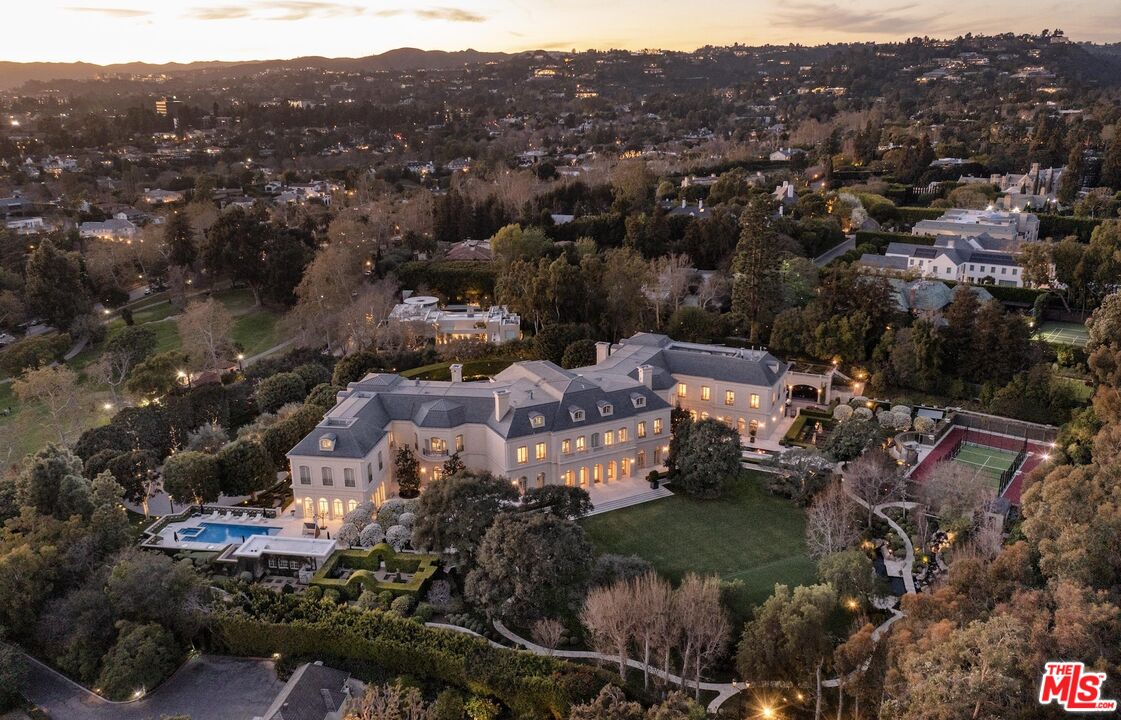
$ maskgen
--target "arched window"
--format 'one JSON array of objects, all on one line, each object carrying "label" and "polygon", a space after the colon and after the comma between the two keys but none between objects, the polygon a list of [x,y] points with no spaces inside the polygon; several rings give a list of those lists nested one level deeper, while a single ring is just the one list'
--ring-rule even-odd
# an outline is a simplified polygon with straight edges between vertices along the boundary
[{"label": "arched window", "polygon": [[348,513],[353,511],[357,508],[357,504],[356,500],[352,499],[347,502],[347,511]]},{"label": "arched window", "polygon": [[315,508],[313,499],[310,497],[306,497],[304,500],[304,518],[310,518],[314,513],[314,508]]},{"label": "arched window", "polygon": [[329,504],[327,498],[320,498],[318,505],[318,513],[321,518],[326,518],[329,513]]},{"label": "arched window", "polygon": [[335,498],[333,502],[333,518],[341,518],[344,514],[343,507],[343,503],[341,499]]}]

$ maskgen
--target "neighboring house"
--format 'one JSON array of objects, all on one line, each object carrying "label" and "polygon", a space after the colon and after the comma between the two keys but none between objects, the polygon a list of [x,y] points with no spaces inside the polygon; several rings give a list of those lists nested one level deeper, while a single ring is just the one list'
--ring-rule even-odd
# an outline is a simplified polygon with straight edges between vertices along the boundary
[{"label": "neighboring house", "polygon": [[5,221],[6,228],[20,234],[31,234],[44,231],[46,226],[42,217],[27,217],[25,218],[13,218]]},{"label": "neighboring house", "polygon": [[352,680],[349,673],[324,666],[321,662],[303,664],[294,672],[265,713],[252,720],[342,720],[347,702],[363,692],[360,682]]},{"label": "neighboring house", "polygon": [[805,154],[805,151],[797,148],[781,148],[769,154],[769,160],[780,162],[788,162],[796,155]]},{"label": "neighboring house", "polygon": [[19,215],[30,209],[31,203],[27,201],[19,195],[5,198],[0,198],[0,216],[7,217],[14,215]]},{"label": "neighboring house", "polygon": [[1002,194],[996,203],[1006,211],[1022,210],[1028,208],[1041,208],[1057,202],[1057,193],[1065,168],[1041,168],[1039,163],[1033,163],[1027,173],[1021,174],[1016,173],[992,174],[988,178],[973,176],[961,176],[959,182],[965,184],[989,184],[997,186]]},{"label": "neighboring house", "polygon": [[592,488],[630,478],[638,478],[663,467],[670,440],[670,408],[677,404],[699,418],[715,418],[735,428],[744,436],[769,438],[784,412],[790,390],[805,384],[820,401],[828,403],[831,375],[793,374],[789,365],[764,350],[676,342],[663,335],[640,333],[618,344],[598,343],[596,365],[567,371],[548,361],[517,362],[487,382],[462,382],[462,366],[452,365],[452,381],[416,381],[389,373],[371,374],[347,387],[316,428],[287,453],[297,510],[305,516],[336,519],[366,500],[379,504],[395,493],[394,458],[401,445],[411,448],[420,464],[422,485],[439,479],[447,456],[457,452],[468,468],[510,478],[521,490],[555,484]]},{"label": "neighboring house", "polygon": [[445,257],[448,260],[490,262],[493,258],[490,239],[486,240],[465,240],[452,244]]},{"label": "neighboring house", "polygon": [[921,220],[912,227],[912,234],[934,236],[944,235],[959,236],[976,236],[985,234],[1008,242],[1008,250],[1014,250],[1021,242],[1034,242],[1038,240],[1039,220],[1037,216],[1027,212],[963,209],[949,209],[940,217],[936,219]]},{"label": "neighboring house", "polygon": [[139,228],[127,219],[115,217],[102,222],[83,222],[79,227],[79,233],[81,237],[108,240],[130,240],[138,234]]},{"label": "neighboring house", "polygon": [[[945,322],[942,317],[942,310],[952,302],[955,290],[941,281],[922,279],[909,281],[892,277],[888,281],[892,288],[895,301],[899,310],[941,325]],[[993,299],[992,295],[982,287],[961,285],[962,291],[971,292],[975,294],[979,302],[983,304]]]},{"label": "neighboring house", "polygon": [[864,254],[859,261],[862,266],[886,274],[915,274],[923,277],[977,284],[989,284],[1023,287],[1023,269],[1013,253],[992,248],[1002,244],[987,236],[969,237],[942,235],[936,238],[934,245],[922,245],[907,243],[890,243],[884,255]]},{"label": "neighboring house", "polygon": [[520,316],[508,310],[507,306],[492,306],[485,311],[476,306],[460,305],[441,307],[437,298],[429,296],[414,296],[395,306],[388,316],[389,325],[409,324],[419,328],[424,336],[434,338],[438,345],[459,340],[476,340],[493,344],[499,344],[521,338]]},{"label": "neighboring house", "polygon": [[710,209],[706,209],[703,199],[698,200],[697,204],[691,204],[687,202],[685,198],[682,198],[680,205],[672,206],[667,202],[664,206],[668,211],[669,217],[677,217],[681,216],[690,217],[697,219],[705,219],[712,214]]},{"label": "neighboring house", "polygon": [[779,206],[779,213],[782,214],[788,209],[797,203],[798,198],[795,187],[788,181],[784,180],[781,185],[777,186],[772,193],[772,198]]},{"label": "neighboring house", "polygon": [[143,195],[143,200],[150,205],[158,205],[182,202],[184,199],[184,193],[177,191],[173,191],[158,189],[147,189]]}]

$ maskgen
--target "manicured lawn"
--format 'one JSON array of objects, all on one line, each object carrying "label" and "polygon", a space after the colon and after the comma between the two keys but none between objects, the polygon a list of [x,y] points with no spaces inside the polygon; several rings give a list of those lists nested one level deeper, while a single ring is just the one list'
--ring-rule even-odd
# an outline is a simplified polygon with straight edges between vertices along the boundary
[{"label": "manicured lawn", "polygon": [[[489,378],[510,366],[515,361],[507,359],[481,359],[479,360],[470,360],[463,362],[463,377],[465,381]],[[450,380],[450,367],[453,363],[449,361],[415,368],[401,372],[402,377],[426,380],[437,380],[446,381]]]},{"label": "manicured lawn", "polygon": [[231,334],[234,341],[242,348],[242,352],[248,357],[264,351],[278,344],[282,341],[280,325],[280,316],[268,310],[261,308],[257,308],[237,317]]},{"label": "manicured lawn", "polygon": [[744,580],[747,604],[758,605],[771,594],[776,583],[792,585],[813,583],[816,579],[815,565],[806,554],[804,539],[804,512],[788,501],[768,495],[759,484],[759,474],[746,471],[732,482],[728,494],[719,500],[703,501],[680,495],[588,518],[581,522],[598,552],[640,556],[651,562],[659,573],[676,583],[689,571],[717,575],[726,580]]}]

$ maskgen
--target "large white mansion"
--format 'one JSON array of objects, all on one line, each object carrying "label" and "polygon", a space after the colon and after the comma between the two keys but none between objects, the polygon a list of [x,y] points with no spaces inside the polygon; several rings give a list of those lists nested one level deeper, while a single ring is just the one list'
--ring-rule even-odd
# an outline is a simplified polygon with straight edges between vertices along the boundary
[{"label": "large white mansion", "polygon": [[316,428],[288,453],[296,509],[307,517],[338,518],[365,500],[379,504],[394,494],[393,461],[399,443],[410,445],[420,463],[422,483],[439,480],[444,461],[456,451],[468,468],[510,478],[522,490],[554,483],[586,487],[644,476],[652,469],[662,468],[670,439],[670,410],[676,404],[700,418],[719,418],[746,436],[768,437],[781,418],[792,384],[810,384],[820,400],[828,398],[827,376],[805,377],[766,351],[676,342],[663,335],[641,333],[613,346],[597,343],[597,364],[569,371],[547,361],[517,362],[487,382],[463,382],[461,368],[453,365],[451,381],[420,381],[386,373],[371,374],[347,387]]}]

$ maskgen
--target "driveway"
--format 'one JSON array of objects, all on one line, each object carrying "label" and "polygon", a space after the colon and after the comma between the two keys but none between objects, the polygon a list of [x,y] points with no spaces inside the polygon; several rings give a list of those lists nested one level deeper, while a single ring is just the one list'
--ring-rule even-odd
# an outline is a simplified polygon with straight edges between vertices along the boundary
[{"label": "driveway", "polygon": [[164,716],[187,715],[193,720],[249,720],[264,713],[284,684],[278,680],[271,661],[208,655],[192,658],[168,680],[141,700],[129,703],[111,703],[91,693],[33,659],[28,660],[28,676],[23,693],[54,720],[159,720]]}]

